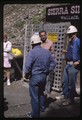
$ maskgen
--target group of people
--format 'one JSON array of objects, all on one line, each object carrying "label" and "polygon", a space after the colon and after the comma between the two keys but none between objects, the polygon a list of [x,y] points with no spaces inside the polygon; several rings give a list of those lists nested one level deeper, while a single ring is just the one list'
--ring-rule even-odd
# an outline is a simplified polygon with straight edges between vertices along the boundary
[{"label": "group of people", "polygon": [[[25,77],[28,78],[29,78],[29,94],[30,92],[32,110],[33,111],[29,112],[27,116],[31,118],[36,118],[40,117],[40,112],[44,112],[45,109],[44,98],[45,100],[44,95],[48,95],[46,96],[48,97],[50,93],[50,73],[55,69],[56,63],[54,56],[54,46],[52,41],[50,40],[48,40],[46,31],[41,31],[38,33],[34,33],[32,37],[31,36],[31,41],[32,49],[31,49],[26,57],[24,68]],[[76,92],[76,83],[78,71],[80,70],[80,40],[77,36],[77,32],[78,32],[77,28],[75,26],[71,25],[67,30],[67,33],[66,33],[69,38],[69,41],[67,50],[62,50],[62,54],[63,52],[65,55],[66,65],[64,69],[64,74],[62,86],[62,95],[64,99],[68,99],[68,101],[64,102],[63,105],[65,105],[71,103],[73,104],[74,103],[74,99]],[[10,76],[9,71],[11,66],[9,61],[8,60],[8,56],[6,56],[6,52],[7,54],[11,49],[12,48],[6,50],[6,43],[9,42],[4,40],[4,67],[7,73],[7,82],[11,79],[9,78]],[[7,85],[11,85],[8,83],[7,84]],[[11,47],[11,44],[10,45]]]},{"label": "group of people", "polygon": [[[44,104],[44,93],[48,93],[50,92],[49,87],[50,89],[49,78],[49,73],[55,69],[56,64],[55,59],[53,53],[54,55],[54,50],[53,43],[49,40],[47,39],[47,35],[45,31],[40,31],[39,34],[35,34],[31,37],[31,41],[32,49],[28,54],[26,58],[25,67],[24,72],[26,73],[26,77],[30,79],[29,82],[29,89],[31,100],[32,111],[28,113],[28,117],[35,118],[40,117],[40,111],[43,112],[44,112],[45,105]],[[77,38],[77,32],[78,32],[76,27],[72,25],[67,29],[67,34],[69,38],[69,42],[68,47],[66,52],[66,50],[62,50],[63,53],[65,53],[66,67],[65,65],[64,72],[64,79],[62,85],[62,95],[69,100],[67,101],[62,104],[65,105],[71,103],[73,104],[74,103],[74,99],[76,91],[76,82],[78,70],[80,70],[80,40],[81,39]]]}]

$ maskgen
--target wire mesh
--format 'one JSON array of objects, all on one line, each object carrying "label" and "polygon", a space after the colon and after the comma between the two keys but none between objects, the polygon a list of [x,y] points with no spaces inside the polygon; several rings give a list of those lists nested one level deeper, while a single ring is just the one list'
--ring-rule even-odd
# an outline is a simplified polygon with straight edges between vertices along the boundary
[{"label": "wire mesh", "polygon": [[53,73],[51,73],[51,80],[53,83],[52,89],[54,90],[61,91],[62,82],[63,70],[63,66],[64,68],[63,64],[62,53],[62,49],[66,47],[67,42],[66,41],[66,34],[65,34],[67,29],[70,25],[70,22],[67,22],[63,23],[59,23],[53,24],[49,23],[45,24],[31,24],[27,25],[25,36],[26,37],[25,40],[24,45],[25,43],[24,51],[25,51],[24,55],[24,59],[23,66],[24,68],[25,58],[26,56],[31,49],[30,39],[34,32],[38,32],[42,30],[44,30],[48,33],[47,34],[52,32],[56,32],[58,34],[58,38],[57,42],[54,42],[55,54],[54,54],[56,62],[56,67]]}]

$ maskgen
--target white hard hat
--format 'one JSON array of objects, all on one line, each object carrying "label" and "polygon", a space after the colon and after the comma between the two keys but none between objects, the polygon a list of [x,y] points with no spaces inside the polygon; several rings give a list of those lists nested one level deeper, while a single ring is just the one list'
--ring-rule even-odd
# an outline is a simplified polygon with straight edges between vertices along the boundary
[{"label": "white hard hat", "polygon": [[34,34],[31,38],[31,44],[34,44],[41,43],[41,41],[38,33],[34,33]]},{"label": "white hard hat", "polygon": [[78,32],[77,28],[75,26],[71,25],[67,30],[67,34],[74,33]]}]

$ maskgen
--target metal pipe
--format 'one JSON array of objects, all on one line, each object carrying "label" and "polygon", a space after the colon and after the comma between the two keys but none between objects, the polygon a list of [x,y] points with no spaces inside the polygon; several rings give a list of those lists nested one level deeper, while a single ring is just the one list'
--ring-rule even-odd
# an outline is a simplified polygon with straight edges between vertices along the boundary
[{"label": "metal pipe", "polygon": [[24,47],[24,51],[23,64],[23,73],[22,77],[24,78],[24,69],[25,61],[26,55],[25,57],[26,50],[26,46],[27,34],[27,21],[26,19],[25,30],[25,36]]}]

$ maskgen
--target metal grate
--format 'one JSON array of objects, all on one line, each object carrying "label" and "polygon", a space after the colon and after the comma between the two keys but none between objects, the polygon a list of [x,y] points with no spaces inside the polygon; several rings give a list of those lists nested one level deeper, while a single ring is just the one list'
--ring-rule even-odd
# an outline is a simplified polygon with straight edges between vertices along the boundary
[{"label": "metal grate", "polygon": [[56,32],[58,35],[58,41],[54,43],[55,51],[55,58],[57,65],[56,63],[56,67],[53,74],[52,72],[51,75],[51,81],[53,81],[53,85],[52,89],[54,90],[61,91],[62,80],[63,66],[62,54],[61,52],[64,47],[65,49],[66,43],[67,45],[66,38],[66,34],[65,36],[66,31],[70,24],[70,22],[65,22],[67,23],[63,23],[49,24],[50,23],[44,24],[39,24],[35,25],[37,24],[28,25],[26,28],[25,38],[25,42],[24,45],[25,43],[24,52],[25,50],[24,55],[24,60],[23,65],[24,67],[25,59],[25,58],[31,48],[30,42],[30,38],[34,32],[39,32],[41,30],[45,30],[47,33],[52,32]]}]

